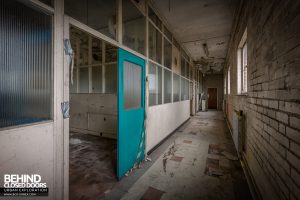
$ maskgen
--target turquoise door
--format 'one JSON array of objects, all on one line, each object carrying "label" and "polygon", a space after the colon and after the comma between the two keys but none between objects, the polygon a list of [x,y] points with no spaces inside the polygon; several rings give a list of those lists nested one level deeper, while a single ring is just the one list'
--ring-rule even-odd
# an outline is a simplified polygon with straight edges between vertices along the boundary
[{"label": "turquoise door", "polygon": [[129,171],[135,164],[140,162],[144,157],[144,128],[145,106],[145,61],[142,59],[120,48],[118,50],[118,152],[117,175],[119,179],[123,177],[127,171]]}]

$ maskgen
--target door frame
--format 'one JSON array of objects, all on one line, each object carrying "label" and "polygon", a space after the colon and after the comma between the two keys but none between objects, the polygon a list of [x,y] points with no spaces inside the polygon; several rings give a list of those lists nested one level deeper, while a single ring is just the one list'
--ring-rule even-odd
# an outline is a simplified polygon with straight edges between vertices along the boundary
[{"label": "door frame", "polygon": [[[123,50],[127,51],[132,54],[141,58],[145,60],[145,76],[147,76],[148,64],[148,60],[146,56],[135,51],[125,46],[119,41],[113,39],[86,25],[86,24],[82,23],[75,19],[63,13],[63,8],[61,13],[63,18],[63,21],[60,25],[63,31],[63,37],[60,37],[60,52],[63,58],[63,70],[62,79],[65,81],[60,84],[61,86],[63,83],[63,101],[70,101],[69,92],[70,92],[69,83],[69,65],[67,61],[67,57],[63,51],[64,47],[63,46],[63,39],[70,39],[69,31],[71,26],[73,26],[90,34],[106,42],[110,43],[118,48],[122,48]],[[64,173],[60,175],[63,177],[63,190],[64,199],[69,199],[69,119],[65,119],[63,122],[63,161],[64,161],[63,172]],[[147,83],[146,81],[144,90],[145,92],[145,110],[147,110]],[[56,5],[60,6],[61,9],[64,6],[59,4],[60,0],[55,0]],[[146,134],[145,136],[145,150],[146,148]],[[118,36],[121,33],[117,33]],[[61,29],[60,32],[61,34]],[[145,153],[146,156],[146,152]]]}]

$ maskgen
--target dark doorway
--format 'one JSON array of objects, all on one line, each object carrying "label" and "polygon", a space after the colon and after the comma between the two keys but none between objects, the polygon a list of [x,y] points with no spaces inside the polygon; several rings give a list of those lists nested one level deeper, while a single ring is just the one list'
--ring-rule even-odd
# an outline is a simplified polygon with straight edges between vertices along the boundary
[{"label": "dark doorway", "polygon": [[217,109],[217,88],[208,88],[208,96],[209,94],[208,101],[208,109]]}]

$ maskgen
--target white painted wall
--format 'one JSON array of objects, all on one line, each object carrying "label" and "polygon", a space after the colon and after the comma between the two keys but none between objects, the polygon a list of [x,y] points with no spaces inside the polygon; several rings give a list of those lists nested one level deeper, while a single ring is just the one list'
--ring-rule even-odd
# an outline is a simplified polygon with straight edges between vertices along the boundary
[{"label": "white painted wall", "polygon": [[182,101],[174,103],[165,104],[154,106],[149,107],[147,111],[147,126],[146,147],[146,153],[154,147],[177,128],[190,117],[190,100],[185,100],[187,101]]},{"label": "white painted wall", "polygon": [[100,136],[117,139],[117,94],[81,94],[77,94],[70,94],[70,128],[72,131]]},{"label": "white painted wall", "polygon": [[[54,183],[55,179],[54,172],[55,154],[54,147],[53,126],[53,122],[46,123],[33,125],[17,128],[12,129],[4,130],[0,132],[0,144],[1,148],[0,155],[0,187],[3,187],[4,181],[4,174],[40,174],[42,179],[41,182],[46,183],[49,190],[49,195],[47,198],[43,197],[39,198],[34,196],[34,199],[54,199]],[[24,199],[24,197],[20,197],[20,199]],[[19,199],[18,197],[13,199]]]}]

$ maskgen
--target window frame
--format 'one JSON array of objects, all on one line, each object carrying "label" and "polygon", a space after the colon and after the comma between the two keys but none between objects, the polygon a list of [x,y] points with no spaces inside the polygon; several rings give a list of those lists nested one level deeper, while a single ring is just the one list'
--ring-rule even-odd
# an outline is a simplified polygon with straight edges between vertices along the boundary
[{"label": "window frame", "polygon": [[247,47],[247,27],[242,37],[238,47],[237,54],[237,94],[240,95],[247,95],[248,93],[248,66]]}]

